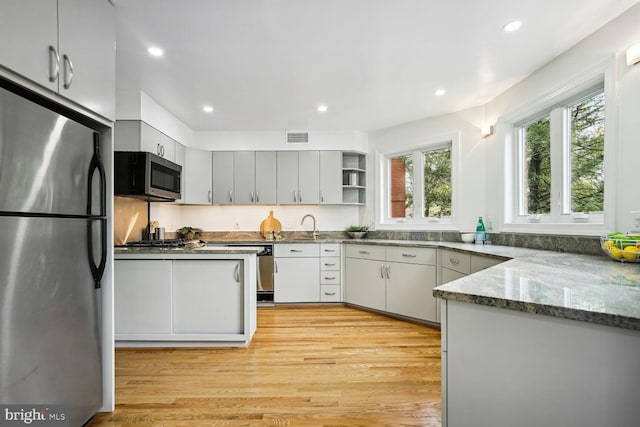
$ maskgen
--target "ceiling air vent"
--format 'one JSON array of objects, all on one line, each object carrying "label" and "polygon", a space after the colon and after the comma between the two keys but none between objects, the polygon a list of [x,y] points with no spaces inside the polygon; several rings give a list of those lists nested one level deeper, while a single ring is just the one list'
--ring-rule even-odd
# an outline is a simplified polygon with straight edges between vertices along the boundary
[{"label": "ceiling air vent", "polygon": [[309,131],[286,131],[286,143],[291,144],[305,144],[309,143]]}]

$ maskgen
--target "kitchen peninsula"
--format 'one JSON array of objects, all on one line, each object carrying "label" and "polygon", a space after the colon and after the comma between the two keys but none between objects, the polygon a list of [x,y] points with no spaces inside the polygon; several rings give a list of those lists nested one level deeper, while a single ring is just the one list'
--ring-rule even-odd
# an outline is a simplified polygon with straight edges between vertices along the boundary
[{"label": "kitchen peninsula", "polygon": [[248,344],[256,330],[256,254],[261,248],[247,247],[206,246],[199,248],[115,248],[115,338],[117,346],[153,347],[244,346]]},{"label": "kitchen peninsula", "polygon": [[433,295],[442,299],[442,426],[549,425],[576,426],[595,425],[636,426],[638,422],[637,395],[640,370],[640,271],[637,264],[614,263],[602,257],[488,246],[479,250],[498,255],[510,253],[512,260],[436,288]]}]

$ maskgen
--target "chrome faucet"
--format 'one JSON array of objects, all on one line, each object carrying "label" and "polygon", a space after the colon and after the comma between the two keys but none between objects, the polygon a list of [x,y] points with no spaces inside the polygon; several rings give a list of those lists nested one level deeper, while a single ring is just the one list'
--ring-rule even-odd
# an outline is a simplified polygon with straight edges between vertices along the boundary
[{"label": "chrome faucet", "polygon": [[313,222],[313,230],[312,234],[313,236],[313,240],[316,240],[319,234],[316,228],[316,219],[313,215],[309,214],[307,214],[303,216],[300,226],[301,225],[303,225],[306,218],[308,217],[312,218]]}]

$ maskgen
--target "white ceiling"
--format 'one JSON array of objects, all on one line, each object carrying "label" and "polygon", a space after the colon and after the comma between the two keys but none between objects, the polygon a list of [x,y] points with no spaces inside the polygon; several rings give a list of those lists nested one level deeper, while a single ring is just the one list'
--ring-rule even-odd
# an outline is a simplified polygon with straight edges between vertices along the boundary
[{"label": "white ceiling", "polygon": [[[635,0],[172,0],[114,0],[117,10],[117,82],[119,90],[142,90],[194,130],[373,130],[483,104],[519,81],[639,1]],[[523,27],[513,34],[501,31],[503,24],[516,19],[523,21]],[[165,50],[164,58],[151,58],[145,50],[153,44]],[[204,104],[212,105],[215,110],[211,115],[201,111]],[[433,92],[439,88],[447,89],[446,95],[437,98]],[[326,113],[315,112],[321,102],[329,107]]]}]

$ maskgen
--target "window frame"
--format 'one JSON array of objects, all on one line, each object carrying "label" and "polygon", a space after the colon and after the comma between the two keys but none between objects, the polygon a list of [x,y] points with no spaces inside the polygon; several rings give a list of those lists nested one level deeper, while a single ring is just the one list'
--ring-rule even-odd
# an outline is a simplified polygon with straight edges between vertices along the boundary
[{"label": "window frame", "polygon": [[[385,228],[414,229],[418,226],[428,226],[429,230],[450,229],[456,224],[457,203],[456,198],[458,181],[457,177],[459,156],[459,132],[440,136],[415,142],[411,144],[407,144],[405,149],[393,151],[378,152],[379,186],[380,190],[377,195],[378,202],[377,217],[377,223]],[[450,147],[451,175],[451,215],[446,217],[423,217],[424,211],[424,175],[424,160],[423,153],[429,151],[435,151]],[[414,165],[413,191],[414,195],[414,218],[392,218],[390,208],[390,176],[391,172],[389,166],[390,158],[412,154]]]},{"label": "window frame", "polygon": [[[595,70],[591,70],[580,77],[575,77],[567,84],[555,90],[518,112],[505,116],[502,120],[501,135],[504,139],[504,177],[504,213],[501,229],[508,232],[533,232],[590,235],[606,233],[614,221],[615,191],[616,180],[614,162],[615,164],[617,130],[616,125],[614,68],[609,65],[602,65]],[[602,91],[605,98],[605,117],[604,168],[605,178],[604,211],[597,213],[563,213],[564,207],[570,201],[566,186],[571,184],[570,169],[566,167],[570,162],[570,137],[565,143],[553,143],[569,135],[570,129],[563,119],[566,109],[585,99]],[[552,188],[551,215],[521,215],[520,208],[522,190],[524,183],[520,168],[522,152],[519,133],[522,126],[548,114],[552,122],[559,121],[563,126],[551,125]],[[557,203],[560,198],[563,205],[558,208]]]}]

